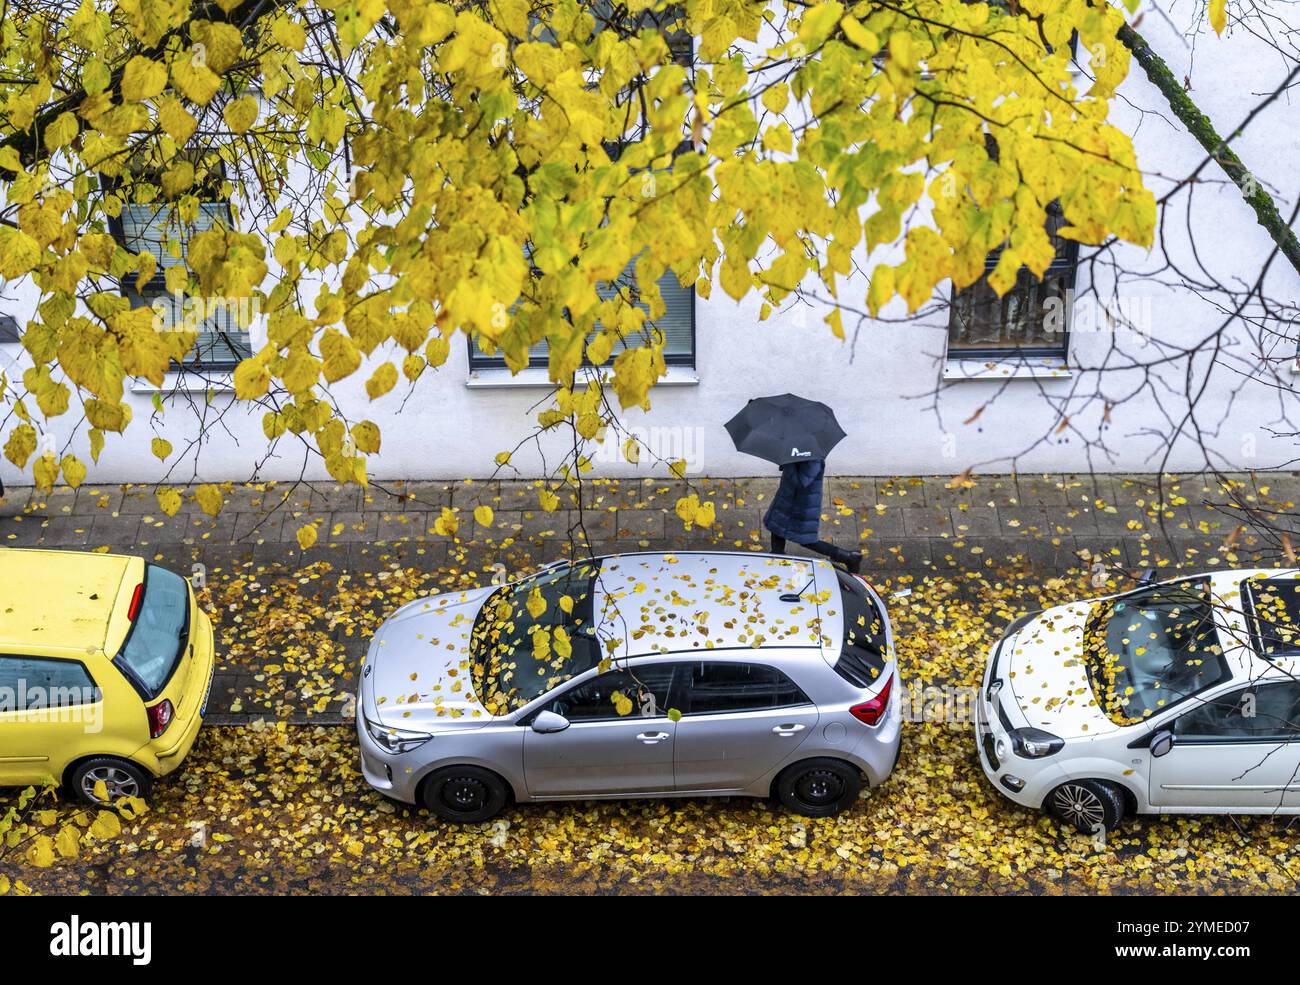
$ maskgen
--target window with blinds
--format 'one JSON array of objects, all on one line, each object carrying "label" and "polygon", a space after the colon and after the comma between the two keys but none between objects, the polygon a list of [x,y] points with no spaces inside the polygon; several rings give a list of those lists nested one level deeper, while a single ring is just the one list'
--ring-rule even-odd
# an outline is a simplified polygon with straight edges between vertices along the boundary
[{"label": "window with blinds", "polygon": [[[129,278],[123,282],[123,291],[133,307],[161,305],[172,324],[184,317],[186,300],[167,292],[164,279],[167,268],[185,264],[187,242],[191,236],[231,221],[228,204],[224,202],[200,203],[193,223],[183,223],[169,206],[157,204],[128,204],[123,206],[119,222],[119,238],[125,248],[135,253],[148,252],[153,253],[158,265],[154,276],[142,291],[136,291],[134,281]],[[199,323],[199,337],[186,358],[185,367],[195,369],[229,369],[252,353],[247,329],[240,326],[235,307],[239,302],[222,303],[219,299],[206,306],[205,316]]]},{"label": "window with blinds", "polygon": [[1053,312],[1063,312],[1068,326],[1070,301],[1078,263],[1078,242],[1062,239],[1057,232],[1065,222],[1059,206],[1048,209],[1048,233],[1056,250],[1056,256],[1041,280],[1022,267],[1012,288],[1000,298],[989,285],[987,277],[997,265],[1001,251],[995,251],[986,258],[986,274],[967,288],[954,292],[950,307],[948,358],[995,358],[1009,356],[1066,357],[1068,348],[1068,334],[1053,316]]},{"label": "window with blinds", "polygon": [[[644,346],[662,337],[665,363],[669,365],[695,366],[694,312],[695,292],[693,287],[681,287],[674,272],[667,271],[657,281],[665,306],[664,314],[652,322],[649,317],[649,307],[639,298],[633,264],[629,264],[618,280],[601,286],[598,291],[602,298],[611,298],[619,291],[647,315],[641,331],[616,340],[612,351],[615,356],[624,349]],[[489,356],[483,352],[475,338],[470,341],[470,369],[505,368],[505,358],[499,354]],[[541,340],[529,348],[529,365],[545,366],[548,361],[547,341]]]}]

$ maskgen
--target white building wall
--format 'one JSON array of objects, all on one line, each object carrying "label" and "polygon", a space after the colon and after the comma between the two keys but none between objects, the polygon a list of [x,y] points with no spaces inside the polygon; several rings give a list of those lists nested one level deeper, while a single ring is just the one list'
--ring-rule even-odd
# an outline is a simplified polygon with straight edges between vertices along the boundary
[{"label": "white building wall", "polygon": [[[856,329],[847,317],[848,342],[836,341],[821,320],[826,311],[797,306],[759,323],[757,297],[736,305],[721,289],[696,305],[696,371],[673,371],[671,381],[654,389],[651,412],[628,411],[623,423],[640,429],[670,457],[687,456],[692,472],[719,475],[756,474],[769,467],[734,451],[722,425],[750,396],[793,391],[834,406],[849,437],[833,452],[832,468],[843,475],[1025,471],[1046,472],[1192,470],[1206,461],[1197,441],[1181,437],[1164,458],[1170,425],[1152,393],[1140,391],[1138,374],[1096,376],[1088,371],[1114,351],[1139,356],[1166,344],[1185,346],[1213,331],[1225,316],[1214,304],[1179,284],[1159,253],[1123,245],[1112,256],[1126,270],[1150,270],[1150,280],[1125,286],[1121,296],[1140,316],[1149,311],[1151,340],[1102,332],[1073,332],[1070,377],[945,381],[946,314],[920,322],[866,322]],[[367,367],[331,391],[351,419],[373,418],[383,428],[383,447],[371,470],[382,478],[441,478],[489,475],[497,452],[512,448],[528,433],[547,389],[523,380],[470,379],[466,346],[458,339],[447,364],[371,404],[363,390]],[[123,436],[109,435],[100,463],[90,468],[90,482],[279,479],[325,476],[319,460],[288,435],[269,459],[258,407],[233,406],[229,392],[166,394],[164,415],[153,414],[154,390],[142,384],[133,391],[134,422]],[[1264,469],[1290,463],[1296,447],[1278,418],[1296,409],[1289,362],[1258,370],[1254,382],[1226,370],[1214,371],[1200,399],[1216,466]],[[1194,98],[1225,133],[1286,76],[1283,59],[1242,32],[1219,39],[1202,34],[1191,48],[1167,22],[1148,16],[1141,28],[1178,77],[1191,75]],[[1199,262],[1220,281],[1253,283],[1273,246],[1236,190],[1212,164],[1204,169],[1189,215],[1184,192],[1166,225],[1168,251],[1181,263],[1192,263],[1189,221]],[[1134,136],[1140,162],[1157,197],[1200,164],[1205,154],[1175,119],[1136,63],[1112,108],[1112,122]],[[1288,215],[1297,195],[1295,162],[1300,159],[1300,112],[1285,95],[1267,108],[1233,145]],[[1071,427],[1059,435],[1060,409],[1071,393],[1090,394],[1100,386],[1115,404],[1102,449],[1089,446],[1073,429],[1095,436],[1102,422],[1102,401],[1070,409]],[[1297,303],[1295,272],[1279,258],[1266,281],[1265,295]],[[0,304],[22,324],[31,316],[37,300],[29,285],[10,284]],[[1163,405],[1174,412],[1185,403],[1185,363],[1166,368]],[[595,475],[663,474],[663,467],[631,466],[612,454],[598,457]],[[0,344],[0,365],[12,381],[21,375],[22,349]],[[526,475],[544,474],[543,457],[530,446],[512,461]],[[1255,344],[1238,325],[1227,332],[1233,358],[1246,356]],[[179,454],[162,464],[148,450],[154,434],[168,438]],[[194,455],[199,418],[221,423],[209,429]],[[6,484],[24,481],[7,461],[0,472]],[[840,296],[860,307],[865,282]],[[89,463],[84,435],[70,447]],[[557,461],[564,449],[556,442],[546,463]],[[73,413],[55,423],[71,430]]]}]

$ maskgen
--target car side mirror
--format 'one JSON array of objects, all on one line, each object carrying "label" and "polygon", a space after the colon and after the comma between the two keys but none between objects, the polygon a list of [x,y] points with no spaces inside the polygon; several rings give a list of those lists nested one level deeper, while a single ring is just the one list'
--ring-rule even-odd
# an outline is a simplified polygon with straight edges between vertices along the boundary
[{"label": "car side mirror", "polygon": [[570,724],[569,720],[558,714],[550,711],[544,710],[535,716],[531,723],[531,728],[537,733],[554,733],[562,731],[568,728]]},{"label": "car side mirror", "polygon": [[1164,729],[1155,733],[1152,737],[1149,747],[1152,757],[1161,757],[1170,752],[1175,743],[1175,737],[1173,732],[1168,729]]}]

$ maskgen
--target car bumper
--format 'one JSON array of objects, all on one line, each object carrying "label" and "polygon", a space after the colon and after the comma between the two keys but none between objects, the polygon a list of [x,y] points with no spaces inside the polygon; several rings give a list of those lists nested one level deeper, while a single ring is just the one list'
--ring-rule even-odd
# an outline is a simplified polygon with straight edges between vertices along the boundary
[{"label": "car bumper", "polygon": [[[864,774],[870,787],[876,787],[885,781],[892,772],[900,757],[903,719],[903,706],[905,698],[896,660],[894,661],[890,700],[885,717],[877,726],[868,730],[868,734],[862,738],[852,752],[851,758]],[[862,727],[860,723],[855,723],[858,728]]]},{"label": "car bumper", "polygon": [[[997,792],[1021,806],[1041,808],[1049,792],[1067,777],[1063,769],[1049,757],[1033,760],[1020,757],[1012,751],[1011,742],[992,702],[987,699],[985,692],[983,688],[976,703],[975,742],[980,763],[984,773]],[[999,744],[1003,752],[999,755],[998,748]]]},{"label": "car bumper", "polygon": [[368,784],[388,797],[407,803],[414,804],[418,802],[417,791],[419,778],[416,772],[417,762],[414,753],[394,754],[378,745],[370,735],[365,724],[362,699],[357,701],[356,724],[361,771],[364,778]]}]

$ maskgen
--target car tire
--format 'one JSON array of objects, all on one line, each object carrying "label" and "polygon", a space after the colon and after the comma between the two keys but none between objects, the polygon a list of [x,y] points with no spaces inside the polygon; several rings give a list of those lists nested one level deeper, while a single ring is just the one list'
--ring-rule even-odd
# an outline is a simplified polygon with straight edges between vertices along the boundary
[{"label": "car tire", "polygon": [[1058,786],[1049,794],[1045,805],[1050,814],[1061,823],[1087,835],[1096,835],[1099,824],[1107,833],[1116,830],[1126,813],[1123,793],[1112,784],[1096,780],[1070,780]]},{"label": "car tire", "polygon": [[430,775],[423,783],[421,789],[421,800],[426,807],[441,819],[452,823],[467,824],[484,822],[497,815],[509,803],[510,791],[505,781],[497,774],[476,766],[465,765],[443,768]]},{"label": "car tire", "polygon": [[[135,763],[115,757],[102,756],[89,758],[78,763],[67,775],[66,785],[71,793],[85,804],[98,807],[106,806],[122,797],[131,796],[146,799],[151,792],[153,780],[149,773]],[[98,780],[103,780],[109,794],[109,803],[102,801],[94,796],[93,789]]]},{"label": "car tire", "polygon": [[840,760],[828,758],[815,758],[799,762],[785,769],[778,777],[775,786],[777,795],[783,804],[793,812],[810,817],[828,817],[841,813],[855,801],[862,787],[861,774],[857,769]]}]

